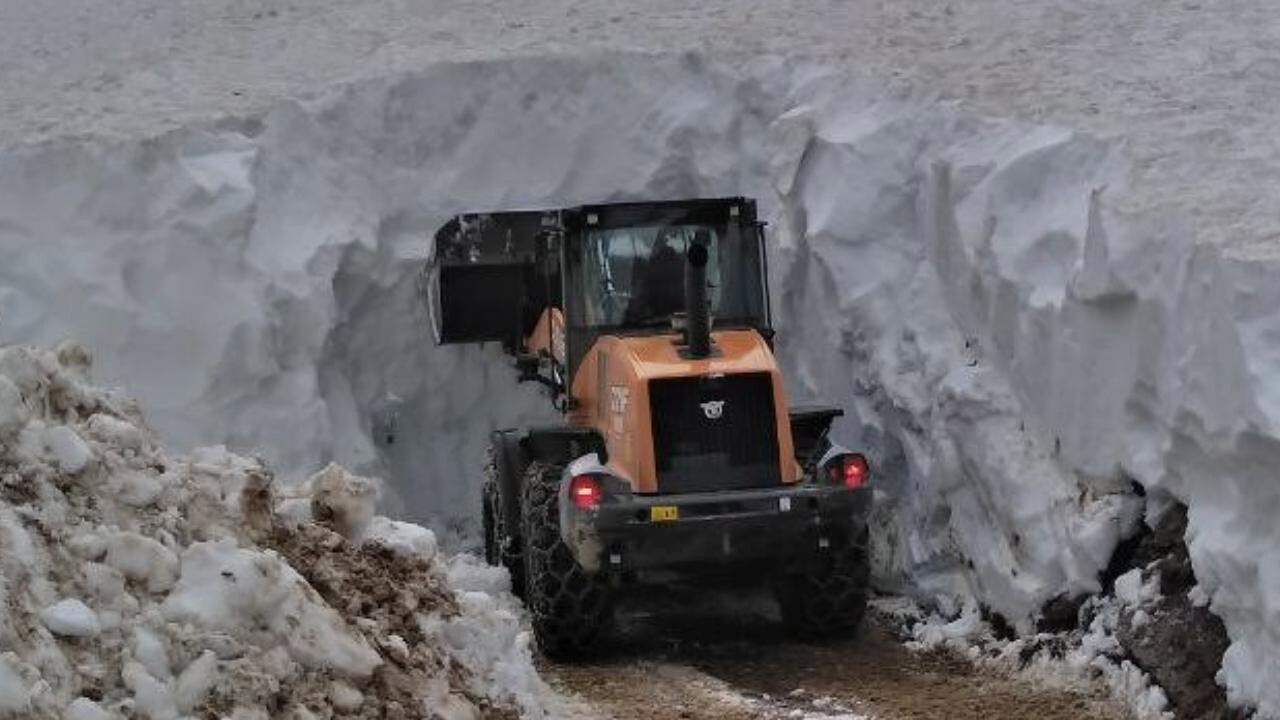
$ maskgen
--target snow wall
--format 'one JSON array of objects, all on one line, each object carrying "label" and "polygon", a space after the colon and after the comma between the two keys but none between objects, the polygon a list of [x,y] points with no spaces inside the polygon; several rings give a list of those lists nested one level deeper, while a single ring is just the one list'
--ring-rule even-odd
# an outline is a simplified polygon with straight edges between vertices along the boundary
[{"label": "snow wall", "polygon": [[782,357],[795,401],[823,399],[846,407],[839,439],[869,449],[883,490],[879,582],[931,595],[972,596],[1027,631],[1045,600],[1093,591],[1119,540],[1175,499],[1189,505],[1188,542],[1197,576],[1232,637],[1222,676],[1232,700],[1280,717],[1280,600],[1280,425],[1280,285],[1268,281],[1280,260],[1226,258],[1188,236],[1176,219],[1130,217],[1121,212],[1129,167],[1121,149],[1070,131],[974,117],[938,99],[903,97],[778,60],[728,68],[693,56],[627,55],[439,65],[411,75],[350,85],[323,97],[281,103],[262,117],[234,118],[141,140],[70,139],[0,151],[0,343],[77,340],[93,350],[98,381],[127,386],[168,441],[180,447],[222,441],[235,450],[259,452],[284,475],[299,477],[331,460],[392,479],[388,511],[468,537],[474,530],[478,471],[488,430],[550,417],[550,407],[533,386],[520,387],[494,347],[435,348],[414,292],[433,230],[454,212],[627,199],[743,194],[757,197],[774,226],[773,286]]}]

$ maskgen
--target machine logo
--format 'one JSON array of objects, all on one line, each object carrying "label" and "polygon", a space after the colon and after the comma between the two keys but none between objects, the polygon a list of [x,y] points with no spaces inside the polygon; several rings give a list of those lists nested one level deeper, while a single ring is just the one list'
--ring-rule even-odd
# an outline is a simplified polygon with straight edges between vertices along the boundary
[{"label": "machine logo", "polygon": [[725,401],[721,400],[715,400],[706,402],[699,404],[706,418],[712,420],[719,419],[722,415]]}]

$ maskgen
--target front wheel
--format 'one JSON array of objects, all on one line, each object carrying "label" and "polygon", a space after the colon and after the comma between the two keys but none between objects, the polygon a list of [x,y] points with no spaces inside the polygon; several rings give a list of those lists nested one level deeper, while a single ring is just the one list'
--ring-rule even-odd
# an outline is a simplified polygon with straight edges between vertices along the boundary
[{"label": "front wheel", "polygon": [[542,653],[553,659],[569,659],[583,655],[592,649],[601,632],[611,619],[611,601],[607,580],[602,573],[588,573],[576,560],[570,548],[561,538],[559,512],[559,484],[565,465],[537,461],[529,466],[524,477],[522,503],[526,595],[525,600],[531,614],[534,633]]},{"label": "front wheel", "polygon": [[856,636],[866,611],[870,570],[865,531],[859,544],[846,537],[831,538],[830,550],[814,563],[797,570],[782,573],[775,580],[774,589],[784,623],[795,637],[805,640],[839,640],[852,638]]}]

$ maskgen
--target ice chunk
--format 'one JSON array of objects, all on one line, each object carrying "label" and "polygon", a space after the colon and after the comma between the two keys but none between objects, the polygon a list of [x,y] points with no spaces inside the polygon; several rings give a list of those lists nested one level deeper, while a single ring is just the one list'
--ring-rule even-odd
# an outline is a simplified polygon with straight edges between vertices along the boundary
[{"label": "ice chunk", "polygon": [[120,611],[108,609],[108,610],[99,610],[98,615],[100,627],[103,632],[113,632],[119,629],[125,618]]},{"label": "ice chunk", "polygon": [[0,555],[0,562],[11,561],[18,565],[30,567],[36,563],[38,557],[36,547],[31,536],[23,523],[13,509],[6,504],[0,502],[0,545],[4,550]]},{"label": "ice chunk", "polygon": [[135,710],[149,720],[177,720],[179,714],[173,698],[167,685],[152,677],[139,662],[126,662],[122,671],[122,677],[126,685],[134,694]]},{"label": "ice chunk", "polygon": [[17,713],[23,713],[28,710],[30,701],[27,686],[21,675],[17,670],[10,658],[15,656],[10,653],[0,654],[0,712]]},{"label": "ice chunk", "polygon": [[953,641],[964,641],[975,637],[984,631],[984,626],[980,612],[976,605],[970,604],[965,606],[959,617],[949,621],[937,616],[933,616],[913,626],[912,631],[914,637],[913,642],[924,649],[947,645]]},{"label": "ice chunk", "polygon": [[392,634],[379,639],[379,646],[384,653],[392,659],[402,664],[408,661],[409,655],[409,649],[405,640],[399,634]]},{"label": "ice chunk", "polygon": [[83,439],[71,428],[67,426],[56,426],[46,430],[44,441],[55,459],[59,468],[62,472],[71,474],[80,473],[93,457],[92,452]]},{"label": "ice chunk", "polygon": [[364,696],[360,691],[343,681],[335,681],[330,685],[329,692],[330,701],[335,709],[341,712],[351,713],[357,711],[364,702]]},{"label": "ice chunk", "polygon": [[218,673],[217,656],[211,651],[207,650],[185,668],[174,684],[173,695],[176,706],[181,713],[188,713],[196,707],[217,681]]},{"label": "ice chunk", "polygon": [[133,532],[115,532],[108,540],[105,563],[117,569],[130,579],[146,582],[148,591],[157,593],[168,590],[177,578],[179,562],[177,556],[156,540]]},{"label": "ice chunk", "polygon": [[414,524],[389,519],[378,515],[371,520],[364,538],[364,542],[378,542],[404,554],[414,555],[430,560],[435,554],[437,545],[434,533],[430,530]]},{"label": "ice chunk", "polygon": [[60,601],[44,609],[41,614],[41,621],[50,631],[58,635],[73,637],[92,637],[100,632],[99,620],[95,612],[78,599],[70,598]]},{"label": "ice chunk", "polygon": [[0,375],[0,440],[16,435],[27,422],[28,417],[21,393],[15,384],[5,376]]},{"label": "ice chunk", "polygon": [[96,413],[89,418],[87,425],[89,433],[92,437],[119,450],[140,450],[144,445],[144,436],[142,430],[130,422],[102,413]]},{"label": "ice chunk", "polygon": [[[235,632],[261,628],[284,641],[295,660],[308,667],[328,668],[345,675],[359,678],[368,677],[382,660],[363,638],[350,629],[335,611],[323,603],[318,594],[286,563],[275,554],[237,548],[233,541],[225,540],[214,543],[195,543],[183,553],[181,577],[162,607],[168,619],[193,622],[205,628]],[[253,624],[246,629],[244,618],[253,618]]]},{"label": "ice chunk", "polygon": [[147,472],[124,470],[115,474],[111,483],[116,496],[122,503],[134,507],[144,507],[152,504],[163,490],[164,486],[159,477]]},{"label": "ice chunk", "polygon": [[288,526],[295,527],[304,523],[311,522],[311,503],[309,498],[286,498],[277,503],[275,510],[276,518]]},{"label": "ice chunk", "polygon": [[1142,573],[1140,569],[1133,569],[1116,578],[1115,583],[1115,596],[1128,605],[1138,605],[1142,598]]},{"label": "ice chunk", "polygon": [[362,538],[372,520],[380,494],[380,484],[375,480],[354,475],[338,465],[332,463],[311,477],[306,484],[311,500],[311,513],[313,521],[326,525],[349,539],[358,540]]},{"label": "ice chunk", "polygon": [[78,557],[88,560],[98,560],[106,554],[108,544],[101,534],[94,532],[86,532],[74,536],[69,543],[69,549]]},{"label": "ice chunk", "polygon": [[124,578],[122,573],[114,568],[100,563],[90,562],[84,564],[81,568],[81,573],[84,589],[98,600],[110,602],[124,594]]},{"label": "ice chunk", "polygon": [[167,650],[159,635],[147,627],[139,625],[134,628],[132,647],[133,658],[143,665],[150,675],[160,680],[167,681],[171,676],[171,670]]},{"label": "ice chunk", "polygon": [[95,702],[85,697],[80,697],[69,704],[63,716],[64,720],[113,720],[114,716]]}]

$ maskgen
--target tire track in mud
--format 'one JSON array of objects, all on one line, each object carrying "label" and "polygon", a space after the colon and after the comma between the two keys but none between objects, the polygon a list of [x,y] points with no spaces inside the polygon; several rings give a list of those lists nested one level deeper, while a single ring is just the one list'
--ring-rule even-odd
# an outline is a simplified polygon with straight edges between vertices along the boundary
[{"label": "tire track in mud", "polygon": [[541,671],[556,688],[581,697],[600,717],[669,720],[743,720],[750,718],[809,720],[920,720],[1008,718],[1125,720],[1130,715],[1100,691],[1089,693],[1047,689],[976,668],[968,661],[943,652],[912,653],[891,633],[889,621],[869,616],[858,640],[819,646],[789,642],[775,616],[764,602],[730,598],[720,607],[669,592],[658,612],[621,612],[619,628],[598,658],[575,664],[542,663]]}]

